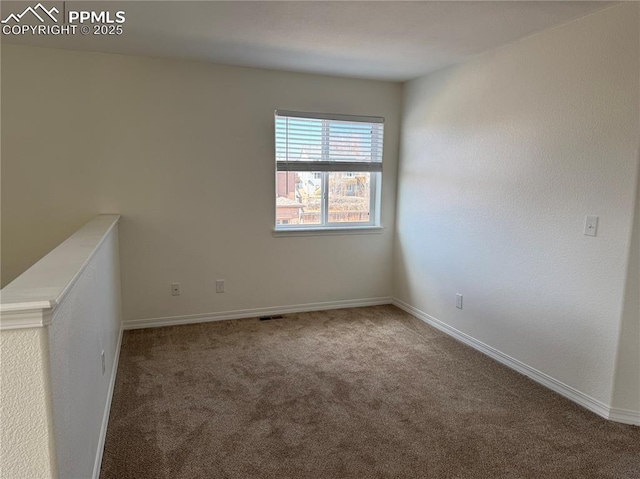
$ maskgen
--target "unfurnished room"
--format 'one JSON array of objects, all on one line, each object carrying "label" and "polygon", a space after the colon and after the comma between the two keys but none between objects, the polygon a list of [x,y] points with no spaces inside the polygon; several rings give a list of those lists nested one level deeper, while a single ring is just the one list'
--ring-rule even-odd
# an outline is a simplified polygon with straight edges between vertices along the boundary
[{"label": "unfurnished room", "polygon": [[3,1],[0,5],[0,255],[0,479],[640,479],[640,1],[144,1]]}]

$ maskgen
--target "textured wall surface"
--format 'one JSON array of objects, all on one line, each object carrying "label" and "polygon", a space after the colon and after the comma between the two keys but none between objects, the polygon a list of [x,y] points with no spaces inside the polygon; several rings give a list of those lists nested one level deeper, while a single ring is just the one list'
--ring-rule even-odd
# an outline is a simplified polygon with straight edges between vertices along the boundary
[{"label": "textured wall surface", "polygon": [[38,329],[6,330],[0,332],[0,474],[3,479],[47,479],[58,476],[56,472],[51,403],[51,389],[50,385],[47,330],[43,327]]},{"label": "textured wall surface", "polygon": [[[92,478],[96,455],[102,453],[98,450],[102,423],[105,412],[121,325],[119,262],[118,247],[118,226],[116,225],[110,232],[62,303],[55,309],[52,324],[49,328],[49,345],[53,400],[53,416],[58,470],[61,478]],[[102,374],[101,350],[105,350],[105,372]]]},{"label": "textured wall surface", "polygon": [[[397,209],[397,233],[395,245],[395,296],[461,331],[606,404],[610,405],[634,210],[639,125],[639,3],[624,3],[408,83],[405,87]],[[598,237],[583,236],[585,215],[600,215]],[[464,309],[455,309],[455,293],[464,293]]]},{"label": "textured wall surface", "polygon": [[[394,83],[356,80],[176,61],[2,45],[2,269],[2,281],[8,281],[97,213],[120,212],[123,216],[120,226],[124,319],[138,319],[297,304],[390,296],[392,292],[392,251],[397,157],[402,85]],[[386,118],[381,222],[385,228],[381,234],[274,238],[274,112],[282,109],[382,116]],[[215,295],[215,279],[226,279],[226,293]],[[169,290],[171,282],[181,282],[182,296],[172,297]]]}]

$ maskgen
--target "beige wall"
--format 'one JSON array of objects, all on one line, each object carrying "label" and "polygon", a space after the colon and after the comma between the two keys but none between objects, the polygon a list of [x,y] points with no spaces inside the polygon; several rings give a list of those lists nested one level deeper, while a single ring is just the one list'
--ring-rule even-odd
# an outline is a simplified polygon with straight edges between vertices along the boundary
[{"label": "beige wall", "polygon": [[[2,283],[6,284],[97,213],[121,212],[121,257],[124,319],[138,319],[310,303],[390,296],[394,206],[402,85],[392,83],[347,79],[177,61],[2,45]],[[273,112],[282,109],[381,116],[386,117],[382,201],[383,234],[274,238],[274,139]],[[226,279],[226,293],[215,294],[215,279]],[[171,282],[181,282],[182,296],[170,296]]]},{"label": "beige wall", "polygon": [[[624,3],[405,84],[397,208],[397,234],[395,252],[395,295],[401,300],[492,347],[607,405],[611,404],[636,192],[639,120],[639,3]],[[585,215],[600,216],[597,238],[583,235]],[[464,310],[455,308],[455,293],[464,294]],[[626,358],[638,357],[627,351]]]}]

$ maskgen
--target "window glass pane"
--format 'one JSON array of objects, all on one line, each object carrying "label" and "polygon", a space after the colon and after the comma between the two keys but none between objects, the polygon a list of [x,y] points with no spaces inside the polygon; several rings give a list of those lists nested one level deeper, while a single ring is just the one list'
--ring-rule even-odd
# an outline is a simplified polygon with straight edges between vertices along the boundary
[{"label": "window glass pane", "polygon": [[321,224],[322,218],[322,173],[314,172],[283,172],[277,172],[276,203],[276,225]]},{"label": "window glass pane", "polygon": [[329,172],[329,223],[368,223],[370,219],[371,175],[369,172]]}]

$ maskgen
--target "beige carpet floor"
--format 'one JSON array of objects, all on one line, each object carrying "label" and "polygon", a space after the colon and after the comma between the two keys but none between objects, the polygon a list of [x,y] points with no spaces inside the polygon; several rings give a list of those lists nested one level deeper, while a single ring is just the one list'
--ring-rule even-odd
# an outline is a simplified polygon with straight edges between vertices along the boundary
[{"label": "beige carpet floor", "polygon": [[577,478],[640,478],[640,428],[606,421],[391,306],[384,306],[287,315],[285,319],[266,321],[249,319],[125,332],[101,471],[101,479],[152,478],[485,478]]}]

